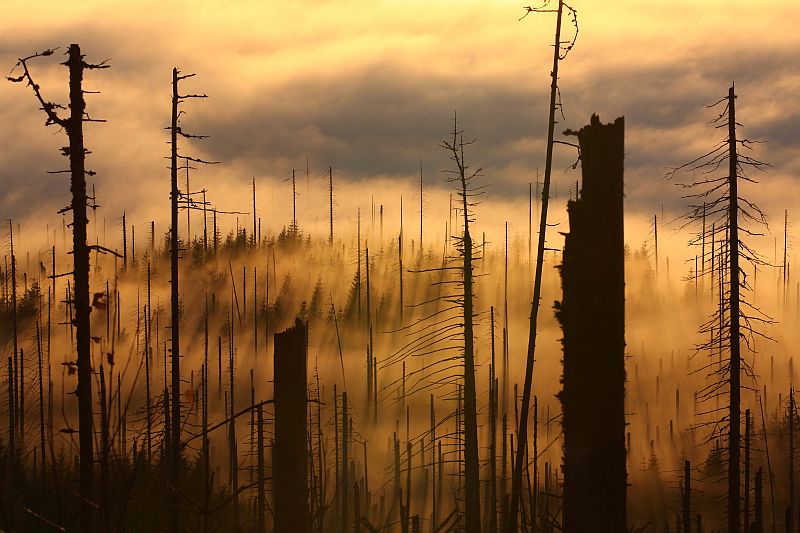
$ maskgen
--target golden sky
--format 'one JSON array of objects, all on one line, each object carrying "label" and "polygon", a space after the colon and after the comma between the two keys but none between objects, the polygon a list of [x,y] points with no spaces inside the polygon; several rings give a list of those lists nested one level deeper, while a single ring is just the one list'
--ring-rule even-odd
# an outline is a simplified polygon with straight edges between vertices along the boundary
[{"label": "golden sky", "polygon": [[[77,41],[91,61],[110,58],[111,70],[89,73],[88,88],[103,92],[88,98],[89,113],[109,123],[88,126],[89,167],[97,171],[98,197],[110,224],[125,209],[138,220],[165,220],[168,185],[166,165],[170,70],[174,66],[198,75],[186,83],[187,91],[208,93],[210,99],[186,105],[185,130],[211,136],[184,151],[223,163],[194,173],[192,181],[209,189],[221,208],[247,202],[247,184],[255,175],[266,204],[258,206],[269,226],[279,226],[288,220],[285,179],[293,167],[305,174],[307,157],[311,176],[300,202],[301,223],[324,218],[323,197],[313,191],[330,164],[339,184],[336,209],[349,221],[358,207],[369,210],[371,196],[392,206],[399,191],[412,203],[421,159],[428,186],[447,200],[440,172],[448,163],[439,145],[456,109],[468,136],[478,139],[467,159],[484,168],[484,182],[491,184],[485,200],[526,210],[527,184],[543,166],[554,14],[523,15],[522,3],[506,1],[150,1],[3,2],[0,26],[0,63],[10,70],[20,55]],[[626,207],[631,216],[681,210],[680,191],[663,179],[664,169],[707,151],[719,137],[707,122],[714,114],[704,107],[722,96],[735,79],[744,136],[765,140],[757,155],[774,166],[752,192],[771,216],[800,208],[800,148],[800,36],[795,27],[800,11],[797,0],[756,2],[722,1],[574,1],[580,30],[576,45],[561,67],[560,87],[565,116],[557,130],[581,127],[595,111],[606,121],[626,115]],[[30,90],[14,83],[0,84],[0,108],[3,120],[0,183],[1,218],[58,220],[54,211],[68,202],[68,184],[63,176],[45,173],[65,167],[57,149],[66,141],[54,128],[47,129]],[[33,67],[48,98],[64,101],[67,72],[54,61],[42,60]],[[580,171],[566,170],[576,154],[558,146],[555,177],[561,201]],[[433,195],[430,212],[446,210]],[[574,28],[565,20],[565,39],[573,36]]]}]

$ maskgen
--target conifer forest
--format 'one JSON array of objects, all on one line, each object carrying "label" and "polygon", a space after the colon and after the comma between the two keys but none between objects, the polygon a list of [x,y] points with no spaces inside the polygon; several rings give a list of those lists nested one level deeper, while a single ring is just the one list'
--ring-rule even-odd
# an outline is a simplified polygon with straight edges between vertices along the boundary
[{"label": "conifer forest", "polygon": [[800,40],[795,32],[800,6],[781,0],[758,3],[547,0],[527,7],[507,2],[218,2],[11,2],[2,40],[0,217],[0,532],[502,533],[677,532],[800,532],[800,358],[800,283],[792,274],[800,180]]}]

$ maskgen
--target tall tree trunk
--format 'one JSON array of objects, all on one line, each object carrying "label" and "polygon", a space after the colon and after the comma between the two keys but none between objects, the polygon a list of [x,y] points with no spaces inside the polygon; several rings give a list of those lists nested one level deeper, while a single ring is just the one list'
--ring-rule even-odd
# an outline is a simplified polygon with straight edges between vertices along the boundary
[{"label": "tall tree trunk", "polygon": [[691,518],[691,465],[690,461],[686,460],[684,462],[684,480],[682,486],[682,511],[683,533],[691,533],[690,516]]},{"label": "tall tree trunk", "polygon": [[477,428],[477,404],[475,378],[473,318],[473,272],[472,241],[469,231],[469,221],[467,191],[462,172],[462,192],[464,220],[463,252],[464,298],[464,413],[465,495],[465,519],[466,533],[479,533],[481,529],[480,512],[480,492],[479,459]]},{"label": "tall tree trunk", "polygon": [[147,267],[147,307],[145,311],[145,348],[144,352],[145,366],[145,390],[146,408],[145,412],[146,416],[146,440],[147,452],[146,456],[148,465],[152,464],[152,423],[151,400],[151,379],[150,375],[151,347],[152,340],[151,335],[151,322],[152,318],[151,311],[151,267],[149,261]]},{"label": "tall tree trunk", "polygon": [[750,446],[751,428],[751,420],[750,411],[748,408],[745,412],[745,431],[744,454],[744,529],[745,533],[749,533],[750,529],[750,475],[751,467],[750,454],[751,450]]},{"label": "tall tree trunk", "polygon": [[341,527],[343,533],[347,532],[349,505],[349,496],[350,484],[348,472],[348,452],[349,434],[348,427],[349,423],[347,390],[342,392],[342,440],[341,444],[342,456],[341,462],[342,466],[342,476],[341,517]]},{"label": "tall tree trunk", "polygon": [[400,231],[398,239],[398,249],[399,271],[399,309],[400,325],[402,329],[403,324],[404,302],[403,270],[403,201],[401,195],[400,204]]},{"label": "tall tree trunk", "polygon": [[[590,124],[578,132],[583,172],[583,185],[579,199],[568,202],[570,232],[566,234],[561,271],[564,300],[557,306],[557,317],[563,329],[563,388],[561,393],[564,452],[564,493],[563,530],[578,533],[596,531],[598,524],[603,524],[603,531],[626,533],[625,379],[623,189],[624,120],[620,118],[604,126],[594,114]],[[524,447],[524,441],[518,441],[518,447]]]},{"label": "tall tree trunk", "polygon": [[740,529],[740,417],[741,413],[740,384],[741,359],[740,352],[740,299],[738,213],[738,157],[736,141],[735,96],[733,86],[731,86],[728,93],[729,195],[728,218],[728,232],[730,319],[729,403],[728,474],[728,533],[739,533]]},{"label": "tall tree trunk", "polygon": [[229,459],[232,502],[233,518],[234,528],[238,529],[240,524],[239,519],[239,485],[238,478],[239,470],[236,429],[234,414],[235,412],[235,382],[234,355],[235,355],[234,334],[233,309],[231,309],[231,313],[229,325],[229,389],[230,411],[231,417],[229,425]]},{"label": "tall tree trunk", "polygon": [[420,192],[419,215],[420,219],[419,232],[419,254],[420,260],[424,256],[423,239],[423,185],[423,178],[422,163],[420,160]]},{"label": "tall tree trunk", "polygon": [[307,326],[297,319],[295,325],[284,332],[274,334],[274,374],[275,422],[274,467],[273,478],[275,487],[273,508],[275,520],[274,533],[308,533],[310,529],[310,518],[308,513],[307,454],[307,360]]},{"label": "tall tree trunk", "polygon": [[792,526],[794,514],[795,480],[794,471],[795,436],[794,433],[794,404],[793,406],[794,394],[793,387],[790,385],[788,408],[788,426],[789,448],[789,467],[788,471],[789,483],[789,503],[787,511],[787,531],[793,531]]},{"label": "tall tree trunk", "polygon": [[258,533],[266,533],[266,506],[265,483],[265,473],[264,444],[263,439],[264,433],[263,410],[263,406],[259,404],[257,412],[257,448],[257,529]]},{"label": "tall tree trunk", "polygon": [[13,361],[12,357],[10,355],[8,358],[7,381],[9,418],[8,439],[9,453],[15,453],[15,422],[14,418],[15,406],[14,394],[15,384],[15,379]]},{"label": "tall tree trunk", "polygon": [[101,531],[109,531],[111,520],[109,505],[110,501],[109,490],[109,415],[107,407],[107,398],[106,381],[102,362],[99,368],[100,388],[99,395],[101,411],[100,416],[101,425],[100,474],[98,493],[100,516],[100,524],[99,526]]},{"label": "tall tree trunk", "polygon": [[43,489],[46,488],[45,482],[46,468],[46,449],[45,426],[44,378],[43,374],[42,357],[42,348],[40,323],[36,322],[36,329],[37,350],[38,372],[39,406],[40,435],[41,479]]},{"label": "tall tree trunk", "polygon": [[178,505],[178,494],[180,478],[180,333],[179,274],[178,211],[178,202],[179,198],[177,148],[179,95],[178,90],[178,68],[173,68],[172,76],[171,125],[170,131],[171,139],[171,216],[170,247],[171,329],[171,389],[172,396],[171,415],[171,439],[169,446],[170,481],[173,490],[170,491],[171,510],[170,514],[171,518],[170,524],[172,533],[180,532],[180,521]]},{"label": "tall tree trunk", "polygon": [[258,222],[256,206],[256,188],[255,179],[253,176],[252,181],[252,196],[253,218],[253,232],[252,236],[253,242],[253,247],[256,248],[260,246],[258,227]]},{"label": "tall tree trunk", "polygon": [[490,335],[491,357],[491,365],[489,389],[490,397],[489,403],[490,433],[490,455],[489,464],[490,468],[489,491],[489,508],[488,533],[497,533],[497,468],[496,461],[497,457],[496,444],[497,422],[497,392],[495,375],[496,371],[495,348],[495,333],[494,306],[490,307]]},{"label": "tall tree trunk", "polygon": [[67,63],[70,74],[70,105],[71,115],[68,121],[69,153],[70,160],[73,221],[73,255],[75,326],[76,326],[79,421],[81,522],[83,531],[88,533],[94,529],[94,487],[93,418],[92,367],[90,345],[89,248],[87,244],[87,210],[85,156],[86,152],[83,136],[83,124],[85,105],[82,81],[85,64],[78,45],[70,44]]},{"label": "tall tree trunk", "polygon": [[123,211],[122,220],[122,225],[123,247],[123,272],[127,271],[127,230],[126,213],[127,212]]},{"label": "tall tree trunk", "polygon": [[13,230],[13,224],[9,218],[9,229],[11,256],[11,295],[12,299],[11,303],[13,336],[13,377],[11,383],[14,385],[10,388],[9,393],[13,399],[12,409],[9,415],[12,421],[11,427],[12,429],[9,438],[10,442],[22,442],[22,435],[15,439],[17,432],[19,400],[19,388],[18,377],[19,357],[18,334],[17,299],[16,276],[16,260],[14,251]]},{"label": "tall tree trunk", "polygon": [[206,293],[204,320],[204,360],[202,370],[202,450],[201,450],[203,474],[203,500],[202,529],[203,533],[208,533],[210,529],[209,518],[209,511],[211,491],[210,478],[210,466],[208,428],[208,390],[209,368],[208,364],[209,346],[209,319],[208,298]]},{"label": "tall tree trunk", "polygon": [[334,233],[333,214],[334,210],[333,201],[333,185],[332,166],[329,166],[329,244],[333,245],[334,239]]},{"label": "tall tree trunk", "polygon": [[763,472],[762,468],[759,468],[756,473],[755,480],[755,512],[754,523],[750,529],[751,533],[763,533]]}]

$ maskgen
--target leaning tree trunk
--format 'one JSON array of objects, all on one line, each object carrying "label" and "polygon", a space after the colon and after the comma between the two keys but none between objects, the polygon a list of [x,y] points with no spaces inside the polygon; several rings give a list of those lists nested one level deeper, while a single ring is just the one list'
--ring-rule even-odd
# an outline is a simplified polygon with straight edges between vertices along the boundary
[{"label": "leaning tree trunk", "polygon": [[[547,228],[547,218],[550,194],[550,186],[553,157],[554,135],[558,89],[559,62],[561,58],[561,29],[564,4],[563,0],[559,0],[554,41],[553,64],[551,72],[551,84],[545,171],[542,194],[539,232],[537,246],[537,259],[534,275],[534,282],[529,327],[525,376],[518,420],[517,440],[518,444],[513,462],[511,501],[504,533],[517,533],[517,527],[522,487],[522,471],[528,439],[528,421],[534,369],[539,310],[540,306],[542,279]],[[508,396],[504,394],[504,402]]]},{"label": "leaning tree trunk", "polygon": [[611,124],[602,124],[594,114],[590,124],[578,132],[583,172],[583,185],[579,198],[568,203],[570,233],[566,234],[561,268],[563,299],[557,306],[557,316],[563,328],[563,389],[559,396],[563,410],[564,462],[564,496],[563,519],[564,531],[579,533],[597,531],[599,524],[605,532],[626,532],[626,469],[624,391],[625,381],[623,191],[624,121],[621,117]]}]

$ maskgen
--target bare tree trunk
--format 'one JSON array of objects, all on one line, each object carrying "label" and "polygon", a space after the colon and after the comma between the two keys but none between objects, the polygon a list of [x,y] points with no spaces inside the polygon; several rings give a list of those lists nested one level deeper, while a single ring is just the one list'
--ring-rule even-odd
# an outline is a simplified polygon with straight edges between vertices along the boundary
[{"label": "bare tree trunk", "polygon": [[145,352],[144,356],[145,360],[145,387],[146,399],[146,417],[147,461],[148,465],[152,464],[152,424],[151,401],[151,387],[150,368],[151,345],[152,341],[151,336],[151,275],[150,264],[148,261],[147,270],[147,307],[145,311]]},{"label": "bare tree trunk", "polygon": [[473,317],[473,272],[472,241],[469,231],[469,217],[467,207],[467,190],[465,185],[462,190],[463,198],[464,224],[463,249],[464,281],[464,422],[465,484],[465,519],[466,533],[479,533],[481,528],[480,515],[480,492],[479,459],[477,431],[477,404],[475,380]]},{"label": "bare tree trunk", "polygon": [[209,449],[208,426],[208,381],[209,375],[208,358],[209,350],[208,299],[206,294],[204,320],[204,355],[202,385],[202,448],[201,453],[202,457],[203,479],[203,500],[202,529],[203,533],[207,533],[210,531],[209,520],[209,511],[211,490],[210,479],[210,464]]},{"label": "bare tree trunk", "polygon": [[755,480],[755,516],[753,525],[750,529],[751,533],[763,533],[763,485],[763,472],[762,468],[759,468],[756,473]]},{"label": "bare tree trunk", "polygon": [[430,532],[433,533],[437,530],[437,502],[438,502],[436,490],[437,476],[436,467],[437,463],[436,448],[436,423],[433,393],[430,396],[430,425],[431,459],[432,481],[431,485],[432,501],[431,524]]},{"label": "bare tree trunk", "polygon": [[306,325],[296,319],[295,325],[282,333],[276,333],[274,339],[275,352],[274,361],[275,367],[274,372],[275,380],[274,391],[275,405],[274,486],[279,488],[274,494],[275,533],[308,533],[310,529],[310,518],[308,514],[307,455],[306,444],[307,422],[307,379],[306,375],[307,339]]},{"label": "bare tree trunk", "polygon": [[342,456],[342,482],[341,487],[342,491],[341,500],[341,529],[343,533],[347,532],[350,483],[348,473],[348,440],[349,442],[348,422],[349,418],[348,413],[348,405],[347,390],[342,392],[342,440],[341,444]]},{"label": "bare tree trunk", "polygon": [[[333,396],[334,404],[334,427],[335,431],[334,440],[335,483],[334,506],[333,506],[337,519],[339,518],[341,512],[341,508],[340,504],[341,500],[341,484],[340,461],[339,417],[338,406],[338,397],[336,384],[334,384],[334,392]],[[338,519],[335,523],[339,523]]]},{"label": "bare tree trunk", "polygon": [[238,529],[239,525],[239,487],[238,476],[239,472],[236,428],[234,415],[235,411],[235,378],[234,359],[235,355],[233,311],[231,308],[231,313],[229,325],[229,393],[231,420],[229,426],[229,456],[233,519],[234,528]]},{"label": "bare tree trunk", "polygon": [[170,256],[171,322],[171,389],[172,396],[171,415],[171,440],[169,445],[171,496],[170,528],[173,533],[178,533],[181,529],[178,505],[178,494],[180,483],[180,411],[180,314],[179,291],[179,253],[178,230],[178,202],[179,198],[177,148],[179,95],[178,90],[179,77],[177,68],[173,68],[172,75],[171,126],[170,130],[171,140],[171,211]]},{"label": "bare tree trunk", "polygon": [[257,214],[256,205],[256,188],[255,179],[253,176],[252,181],[252,197],[253,219],[253,247],[256,248],[260,245],[259,239],[258,226]]},{"label": "bare tree trunk", "polygon": [[[594,114],[590,124],[578,132],[583,171],[583,184],[579,199],[568,202],[570,232],[566,234],[561,271],[564,298],[555,312],[563,330],[563,388],[561,393],[564,452],[564,489],[563,530],[578,533],[596,531],[597,524],[603,524],[604,531],[622,533],[627,531],[626,511],[625,386],[623,187],[624,121],[621,117],[611,124],[603,125]],[[526,445],[519,437],[518,449]],[[518,452],[516,467],[521,459]]]},{"label": "bare tree trunk", "polygon": [[123,272],[127,270],[127,230],[126,213],[127,212],[123,211],[122,220],[122,225],[123,247]]},{"label": "bare tree trunk", "polygon": [[787,531],[793,531],[792,525],[794,514],[795,491],[794,460],[795,447],[794,443],[795,439],[794,430],[794,391],[792,386],[790,386],[788,408],[788,427],[789,449],[789,468],[788,472],[789,482],[789,503],[787,511]]},{"label": "bare tree trunk", "polygon": [[690,461],[686,460],[684,462],[684,478],[682,486],[682,511],[683,533],[691,533],[691,526],[690,522],[691,518],[691,465]]},{"label": "bare tree trunk", "polygon": [[361,223],[360,208],[358,208],[357,213],[357,262],[356,283],[357,303],[358,319],[361,320]]},{"label": "bare tree trunk", "polygon": [[98,490],[100,514],[100,527],[102,531],[109,531],[111,519],[109,505],[110,501],[109,490],[109,417],[107,406],[107,399],[106,382],[103,364],[100,364],[99,371],[100,385],[101,427],[100,473],[100,478]]},{"label": "bare tree trunk", "polygon": [[93,508],[94,497],[93,408],[91,354],[90,349],[89,248],[87,244],[87,209],[85,159],[86,152],[83,136],[83,122],[85,111],[84,93],[82,89],[82,81],[85,64],[78,45],[70,44],[67,63],[70,73],[70,107],[71,113],[67,129],[69,144],[73,222],[74,301],[77,349],[79,420],[81,516],[81,528],[87,533],[94,529]]},{"label": "bare tree trunk", "polygon": [[8,356],[8,363],[7,378],[9,418],[9,442],[9,453],[15,453],[15,421],[14,417],[15,409],[15,402],[14,398],[15,392],[15,379],[13,361],[12,357]]},{"label": "bare tree trunk", "polygon": [[45,487],[46,459],[45,417],[44,386],[43,378],[42,353],[40,323],[36,322],[36,329],[37,350],[38,372],[39,404],[40,437],[41,479],[43,488]]},{"label": "bare tree trunk", "polygon": [[401,195],[400,206],[400,231],[398,239],[399,278],[399,301],[400,305],[399,307],[400,325],[403,326],[404,298],[403,273],[403,201]]},{"label": "bare tree trunk", "polygon": [[329,231],[329,244],[333,245],[334,239],[334,235],[333,212],[334,212],[333,205],[333,183],[332,166],[329,166]]},{"label": "bare tree trunk", "polygon": [[489,390],[490,396],[489,411],[490,423],[490,450],[489,511],[488,533],[497,533],[497,468],[496,461],[497,457],[496,444],[497,422],[497,395],[495,375],[496,371],[495,348],[495,330],[494,309],[493,305],[490,309],[490,333],[491,355],[491,365]]},{"label": "bare tree trunk", "polygon": [[24,349],[20,347],[17,368],[17,380],[18,402],[17,407],[18,411],[17,415],[18,423],[18,437],[19,451],[21,456],[25,455],[25,440],[26,435],[25,420],[25,366]]},{"label": "bare tree trunk", "polygon": [[733,85],[728,94],[729,194],[728,222],[729,230],[728,238],[730,298],[730,327],[729,408],[728,419],[729,423],[728,456],[728,527],[729,533],[740,533],[740,418],[741,414],[740,383],[741,362],[740,347],[740,285],[738,215],[738,159],[736,135],[735,98]]},{"label": "bare tree trunk", "polygon": [[296,191],[296,186],[295,171],[293,168],[291,182],[292,180],[292,219],[291,234],[293,237],[297,237],[297,233],[298,227],[297,228],[296,205],[296,200],[297,196]]},{"label": "bare tree trunk", "polygon": [[744,454],[744,529],[745,533],[749,533],[750,529],[750,473],[751,469],[750,456],[751,418],[749,408],[745,412],[745,431]]},{"label": "bare tree trunk", "polygon": [[264,446],[263,437],[264,433],[263,412],[263,407],[259,404],[257,414],[258,431],[257,444],[257,499],[257,529],[258,533],[266,533],[266,508],[264,454]]},{"label": "bare tree trunk", "polygon": [[423,180],[422,163],[420,160],[420,195],[419,214],[420,218],[419,235],[419,250],[420,258],[422,258],[424,254],[423,241]]}]

